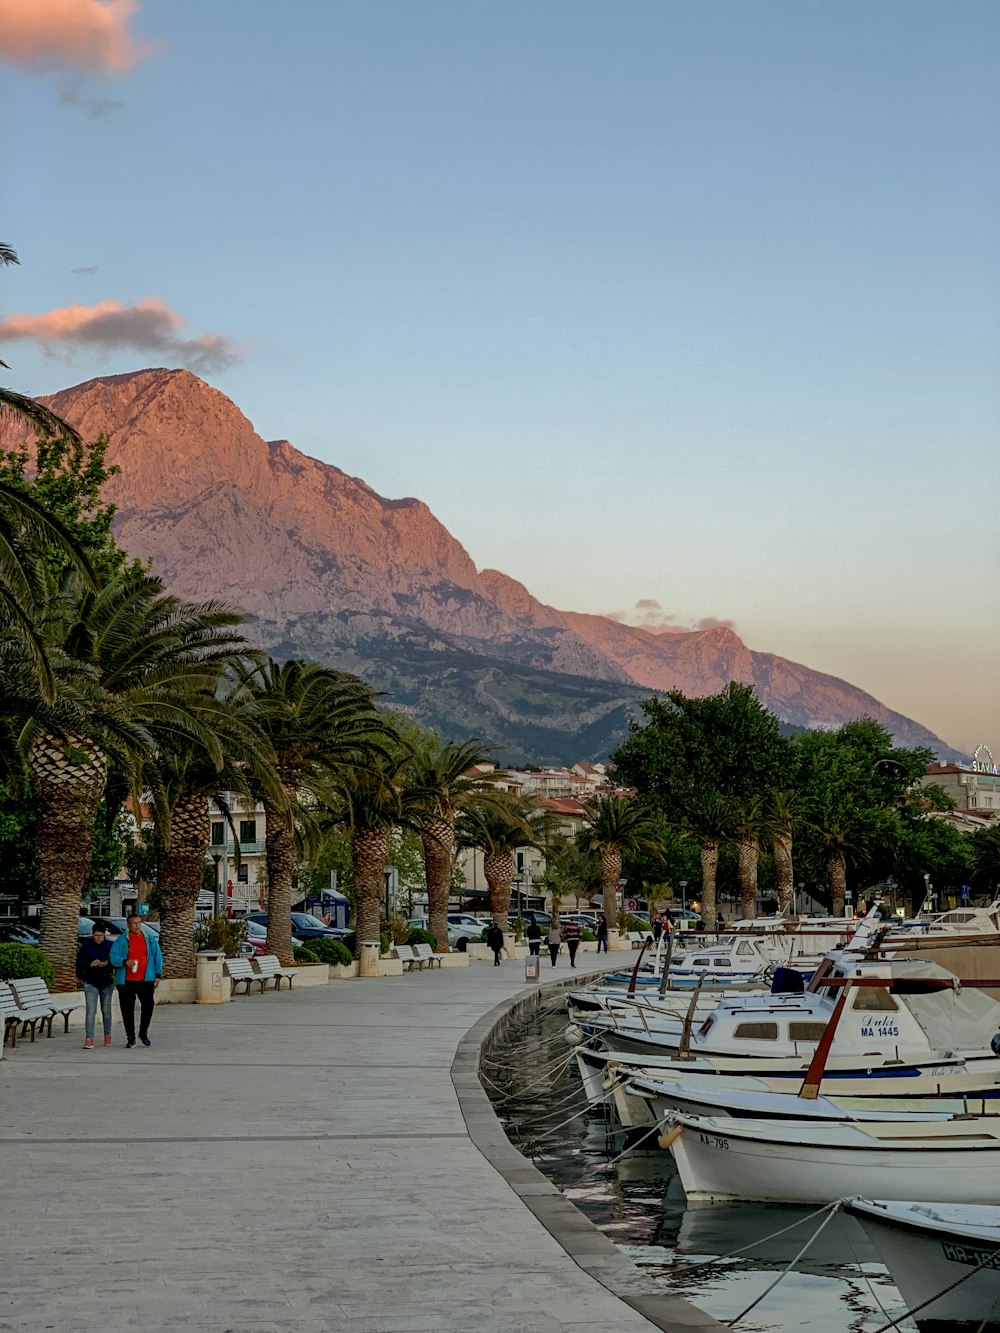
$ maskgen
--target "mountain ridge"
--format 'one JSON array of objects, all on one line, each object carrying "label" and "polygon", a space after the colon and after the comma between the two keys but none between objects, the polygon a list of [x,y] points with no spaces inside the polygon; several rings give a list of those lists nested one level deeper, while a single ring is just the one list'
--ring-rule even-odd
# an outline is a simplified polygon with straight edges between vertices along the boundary
[{"label": "mountain ridge", "polygon": [[[829,727],[863,714],[884,722],[903,745],[927,744],[945,758],[957,753],[922,725],[892,710],[848,682],[769,653],[752,650],[726,625],[662,634],[605,617],[549,607],[501,570],[478,569],[466,549],[418,498],[387,499],[359,478],[299,452],[287,439],[265,441],[231,399],[186,370],[150,369],[93,379],[41,399],[88,437],[109,436],[108,461],[122,470],[107,483],[106,496],[117,505],[116,537],[133,554],[148,559],[172,590],[189,598],[225,597],[248,613],[253,641],[276,652],[307,654],[365,675],[397,705],[452,734],[480,734],[496,739],[507,758],[551,762],[605,755],[618,742],[641,697],[676,687],[690,694],[712,694],[733,679],[754,685],[763,703],[792,725]],[[6,442],[17,436],[17,428],[5,427]]]}]

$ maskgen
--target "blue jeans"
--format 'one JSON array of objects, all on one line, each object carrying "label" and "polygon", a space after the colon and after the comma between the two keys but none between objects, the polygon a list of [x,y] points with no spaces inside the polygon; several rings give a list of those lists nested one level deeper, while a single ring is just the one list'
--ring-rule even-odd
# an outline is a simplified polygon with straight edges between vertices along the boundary
[{"label": "blue jeans", "polygon": [[112,983],[102,989],[85,982],[84,986],[85,1004],[85,1037],[92,1040],[95,1034],[95,1023],[98,1000],[100,1000],[104,1032],[105,1036],[111,1035],[112,1026],[112,1000],[115,988]]}]

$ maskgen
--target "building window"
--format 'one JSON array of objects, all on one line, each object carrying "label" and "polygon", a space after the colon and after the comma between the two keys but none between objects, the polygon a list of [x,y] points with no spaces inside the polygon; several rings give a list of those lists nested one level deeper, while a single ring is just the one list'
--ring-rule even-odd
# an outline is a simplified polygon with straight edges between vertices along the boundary
[{"label": "building window", "polygon": [[237,874],[237,881],[242,884],[249,884],[249,866],[245,863],[240,865]]},{"label": "building window", "polygon": [[239,826],[239,840],[241,844],[254,843],[257,841],[256,830],[256,820],[241,820]]},{"label": "building window", "polygon": [[225,826],[224,822],[212,822],[211,827],[211,846],[223,846],[225,843]]}]

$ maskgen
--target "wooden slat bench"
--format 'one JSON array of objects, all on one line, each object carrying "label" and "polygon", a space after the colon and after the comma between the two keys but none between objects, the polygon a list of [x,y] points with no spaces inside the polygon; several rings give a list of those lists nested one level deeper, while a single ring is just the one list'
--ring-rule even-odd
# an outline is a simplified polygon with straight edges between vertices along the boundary
[{"label": "wooden slat bench", "polygon": [[60,1014],[64,1020],[64,1032],[68,1032],[70,1015],[85,1004],[84,1000],[50,993],[44,980],[40,977],[12,979],[10,984],[18,1003],[25,1009],[49,1007],[53,1018]]},{"label": "wooden slat bench", "polygon": [[426,963],[432,970],[435,963],[439,969],[441,968],[444,955],[434,952],[430,944],[426,943],[419,943],[412,946],[415,956]]},{"label": "wooden slat bench", "polygon": [[279,959],[276,955],[260,955],[249,960],[257,975],[265,979],[274,981],[276,990],[280,990],[281,980],[287,980],[289,988],[291,990],[295,976],[294,970],[281,967]]},{"label": "wooden slat bench", "polygon": [[423,970],[424,964],[424,960],[416,954],[413,948],[407,945],[395,945],[394,950],[396,957],[404,963],[406,970],[410,971],[417,970]]},{"label": "wooden slat bench", "polygon": [[268,978],[259,975],[253,971],[250,961],[244,958],[226,958],[224,968],[231,981],[231,993],[235,995],[237,986],[241,984],[245,985],[246,989],[245,993],[250,994],[251,986],[259,983],[262,994]]},{"label": "wooden slat bench", "polygon": [[0,981],[0,1009],[4,1022],[4,1042],[10,1041],[12,1047],[16,1046],[19,1026],[23,1037],[25,1032],[30,1032],[30,1041],[34,1044],[36,1024],[41,1023],[43,1034],[47,1023],[51,1037],[54,1014],[51,1006],[27,1008],[18,1003],[13,991],[7,983]]}]

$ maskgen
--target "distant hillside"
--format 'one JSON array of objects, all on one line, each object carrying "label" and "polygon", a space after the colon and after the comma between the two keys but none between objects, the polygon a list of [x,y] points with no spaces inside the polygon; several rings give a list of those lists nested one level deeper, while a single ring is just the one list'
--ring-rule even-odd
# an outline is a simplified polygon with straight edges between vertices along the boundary
[{"label": "distant hillside", "polygon": [[545,606],[520,584],[497,570],[478,571],[466,551],[419,499],[386,500],[360,480],[298,452],[287,440],[264,442],[232,401],[187,371],[148,370],[89,381],[44,399],[89,437],[110,436],[109,460],[122,468],[107,490],[119,508],[117,536],[133,554],[150,558],[173,590],[192,598],[224,595],[251,615],[256,641],[279,653],[302,653],[357,671],[385,691],[388,701],[453,736],[473,734],[496,740],[509,760],[551,763],[605,756],[620,738],[639,698],[675,687],[696,695],[716,692],[732,679],[753,684],[761,700],[785,722],[801,727],[832,727],[863,714],[881,720],[903,745],[927,744],[944,758],[956,753],[920,724],[894,712],[854,685],[770,654],[752,651],[727,627],[665,634]]}]

